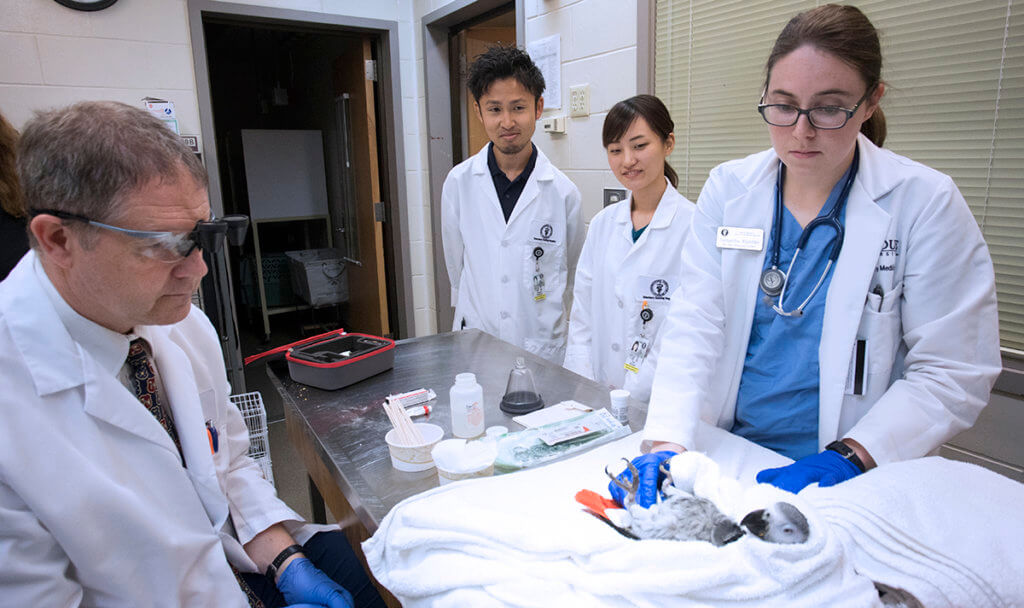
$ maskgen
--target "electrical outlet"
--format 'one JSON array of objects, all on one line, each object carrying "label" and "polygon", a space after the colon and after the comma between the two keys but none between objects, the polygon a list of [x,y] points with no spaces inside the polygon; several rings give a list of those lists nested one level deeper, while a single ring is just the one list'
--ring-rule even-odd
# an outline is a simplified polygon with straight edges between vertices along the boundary
[{"label": "electrical outlet", "polygon": [[625,189],[615,188],[604,188],[603,190],[604,206],[606,207],[612,204],[625,200],[627,196],[627,192]]},{"label": "electrical outlet", "polygon": [[589,116],[590,112],[589,93],[589,85],[585,84],[570,87],[569,92],[570,96],[569,101],[571,117],[584,117]]}]

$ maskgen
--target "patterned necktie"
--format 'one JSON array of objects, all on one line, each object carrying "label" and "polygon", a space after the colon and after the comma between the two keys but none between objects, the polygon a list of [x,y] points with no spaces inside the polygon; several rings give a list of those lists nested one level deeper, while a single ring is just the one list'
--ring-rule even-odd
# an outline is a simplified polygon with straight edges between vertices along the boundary
[{"label": "patterned necktie", "polygon": [[169,416],[157,387],[156,376],[148,354],[145,341],[140,338],[131,341],[127,361],[132,389],[139,400],[158,421],[169,435],[182,458],[183,466],[185,461],[177,432]]},{"label": "patterned necktie", "polygon": [[[184,466],[184,458],[177,432],[165,409],[163,401],[157,388],[155,372],[150,360],[145,341],[140,338],[131,341],[127,361],[132,389],[139,400],[159,422],[169,435],[180,454]],[[258,598],[233,565],[231,569],[237,580],[240,587],[245,594],[251,608],[264,608],[263,602]]]}]

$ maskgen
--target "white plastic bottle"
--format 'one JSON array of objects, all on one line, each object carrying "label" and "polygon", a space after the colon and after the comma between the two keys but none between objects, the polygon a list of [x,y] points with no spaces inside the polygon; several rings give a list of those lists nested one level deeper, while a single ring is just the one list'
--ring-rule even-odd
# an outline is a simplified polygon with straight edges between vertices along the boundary
[{"label": "white plastic bottle", "polygon": [[484,416],[482,387],[476,382],[475,373],[461,373],[456,375],[456,381],[450,390],[450,399],[452,428],[453,436],[461,438],[470,438],[478,436],[484,432]]}]

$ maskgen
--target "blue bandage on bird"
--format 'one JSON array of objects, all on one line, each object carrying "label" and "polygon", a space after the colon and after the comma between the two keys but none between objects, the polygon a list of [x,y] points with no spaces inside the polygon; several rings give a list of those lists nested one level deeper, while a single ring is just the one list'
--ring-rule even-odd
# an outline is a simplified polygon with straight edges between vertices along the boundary
[{"label": "blue bandage on bird", "polygon": [[656,503],[661,485],[665,477],[660,466],[677,453],[666,450],[642,455],[633,459],[630,464],[637,472],[638,482],[634,485],[633,476],[629,467],[617,476],[615,480],[610,482],[608,488],[611,496],[616,502],[624,507],[628,508],[627,497],[629,493],[626,488],[636,486],[634,504],[647,508]]},{"label": "blue bandage on bird", "polygon": [[308,559],[303,556],[292,561],[280,575],[276,585],[290,606],[322,606],[328,608],[354,608],[354,602],[350,593],[331,579]]},{"label": "blue bandage on bird", "polygon": [[836,452],[830,450],[826,450],[820,453],[803,458],[787,466],[783,467],[763,470],[757,474],[756,479],[758,483],[767,483],[793,493],[797,493],[810,484],[816,483],[821,487],[827,487],[835,485],[859,475],[861,471],[857,466]]}]

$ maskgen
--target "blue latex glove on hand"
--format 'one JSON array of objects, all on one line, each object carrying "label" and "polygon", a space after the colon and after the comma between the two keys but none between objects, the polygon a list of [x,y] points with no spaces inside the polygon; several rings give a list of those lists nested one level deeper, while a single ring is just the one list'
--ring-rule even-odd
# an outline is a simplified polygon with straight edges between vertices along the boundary
[{"label": "blue latex glove on hand", "polygon": [[800,459],[790,465],[783,467],[763,470],[757,474],[756,479],[758,483],[767,483],[795,494],[810,484],[817,482],[820,487],[829,487],[850,479],[860,474],[860,469],[851,462],[836,452],[830,450],[826,450],[820,453]]},{"label": "blue latex glove on hand", "polygon": [[288,603],[295,608],[302,606],[313,606],[331,608],[354,608],[354,602],[350,593],[332,580],[324,573],[313,565],[311,561],[303,556],[290,562],[278,578],[277,586]]},{"label": "blue latex glove on hand", "polygon": [[[656,503],[663,477],[659,469],[660,465],[671,457],[677,455],[675,451],[666,450],[645,454],[635,458],[631,462],[638,472],[639,476],[639,482],[634,503],[646,508]],[[620,505],[624,505],[627,492],[613,482],[609,482],[609,491],[613,499]],[[632,475],[628,468],[616,477],[628,487],[632,482]]]}]

